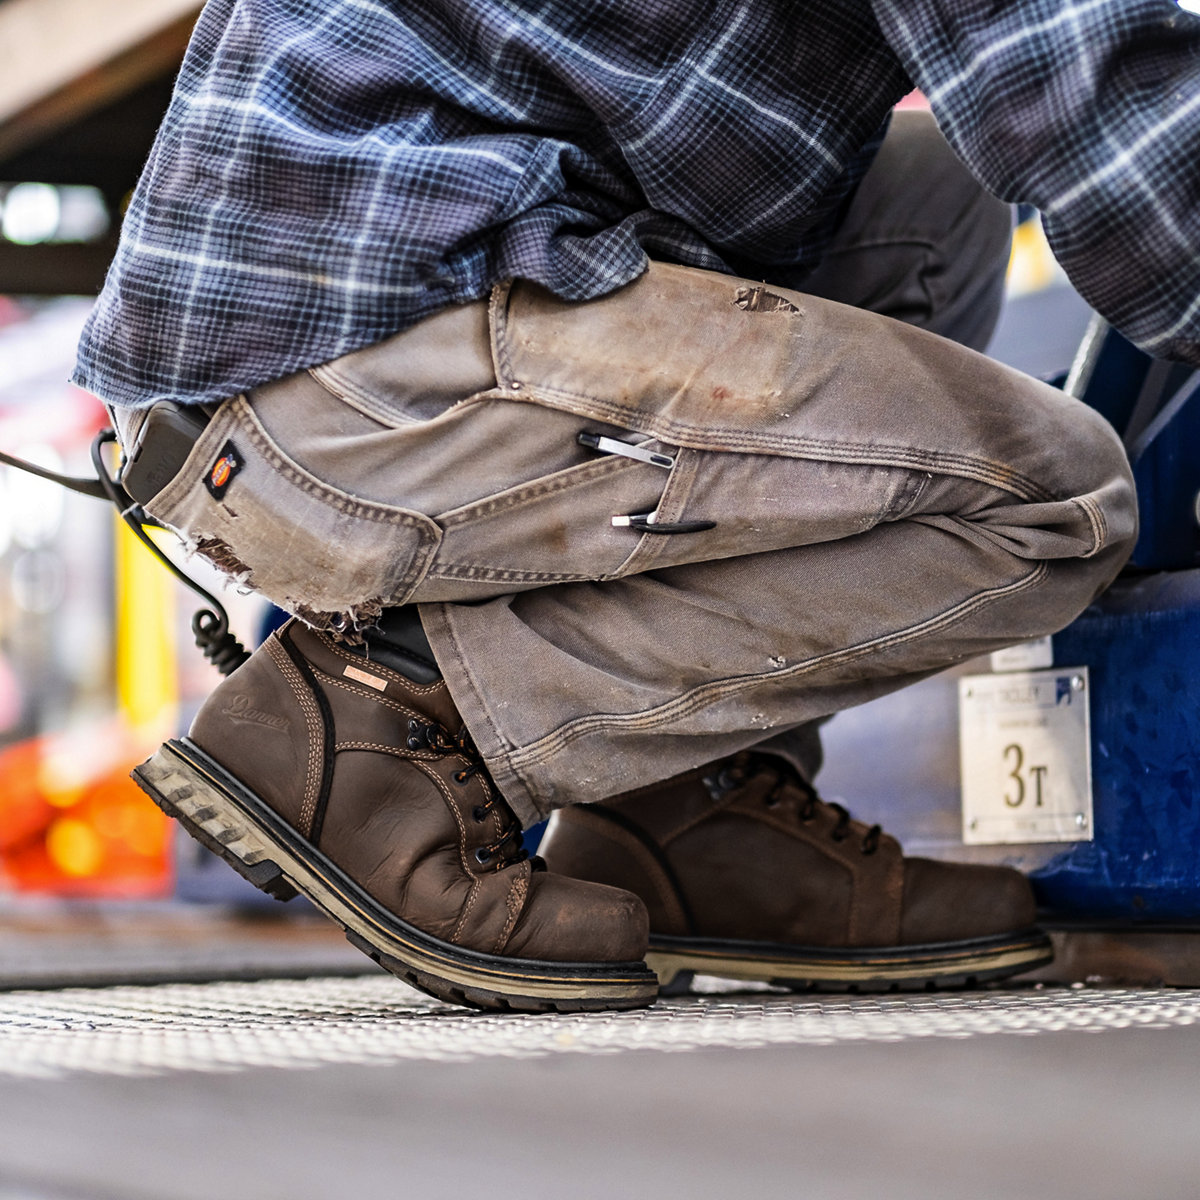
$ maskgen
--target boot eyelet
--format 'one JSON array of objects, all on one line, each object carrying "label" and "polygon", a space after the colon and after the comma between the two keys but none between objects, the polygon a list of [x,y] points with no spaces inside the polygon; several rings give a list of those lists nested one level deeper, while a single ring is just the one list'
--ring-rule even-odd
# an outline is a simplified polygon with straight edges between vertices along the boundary
[{"label": "boot eyelet", "polygon": [[831,834],[832,840],[838,843],[844,842],[848,836],[844,833],[840,834],[836,832]]},{"label": "boot eyelet", "polygon": [[768,796],[764,798],[764,806],[769,809],[774,809],[780,807],[781,801],[778,797],[772,796]]},{"label": "boot eyelet", "polygon": [[485,866],[489,864],[492,860],[492,855],[485,847],[480,847],[475,850],[474,855],[475,859],[480,865]]},{"label": "boot eyelet", "polygon": [[474,808],[472,814],[473,821],[476,823],[481,823],[487,818],[488,809],[481,805]]},{"label": "boot eyelet", "polygon": [[422,749],[422,742],[416,737],[409,737],[407,740],[407,747],[411,750],[416,751]]}]

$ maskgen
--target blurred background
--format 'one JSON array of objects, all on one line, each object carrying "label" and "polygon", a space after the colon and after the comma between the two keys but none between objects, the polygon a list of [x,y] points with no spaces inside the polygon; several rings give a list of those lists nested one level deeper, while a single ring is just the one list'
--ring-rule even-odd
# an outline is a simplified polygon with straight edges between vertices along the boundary
[{"label": "blurred background", "polygon": [[[191,893],[203,892],[210,866],[191,847],[175,849],[169,824],[127,778],[129,768],[177,730],[217,677],[191,645],[190,601],[105,505],[6,467],[0,469],[0,911],[70,901],[162,901],[188,894],[189,870],[200,871]],[[121,218],[160,119],[199,4],[186,0],[0,0],[0,449],[56,469],[90,476],[90,441],[108,419],[96,399],[64,382],[72,370],[75,343],[113,252]],[[259,624],[259,607],[253,599],[222,593],[243,638]],[[213,896],[222,899],[225,871],[222,867]],[[240,880],[228,873],[235,898]]]}]

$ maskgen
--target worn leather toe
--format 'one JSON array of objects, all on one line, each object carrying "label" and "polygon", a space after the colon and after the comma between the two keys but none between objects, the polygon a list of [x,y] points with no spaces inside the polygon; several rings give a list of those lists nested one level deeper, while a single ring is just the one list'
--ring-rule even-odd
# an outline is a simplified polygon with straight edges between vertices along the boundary
[{"label": "worn leather toe", "polygon": [[1009,868],[937,861],[920,858],[907,858],[904,862],[904,885],[900,943],[909,945],[984,937],[1032,927],[1036,919],[1036,904],[1031,886],[1023,875]]},{"label": "worn leather toe", "polygon": [[561,962],[638,962],[646,955],[649,937],[649,918],[644,901],[631,893],[608,885],[588,882],[553,873],[539,872],[530,877],[530,895],[505,947],[505,955],[535,960]]}]

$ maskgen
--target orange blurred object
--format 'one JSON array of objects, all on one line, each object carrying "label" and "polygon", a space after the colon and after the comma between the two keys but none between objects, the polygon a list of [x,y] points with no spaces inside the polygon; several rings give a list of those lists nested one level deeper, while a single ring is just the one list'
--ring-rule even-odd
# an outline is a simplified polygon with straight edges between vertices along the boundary
[{"label": "orange blurred object", "polygon": [[78,898],[161,898],[170,894],[173,878],[170,848],[171,823],[128,777],[129,767],[145,756],[121,726],[107,723],[101,726],[23,741],[0,752],[0,885],[19,892],[38,892]]}]

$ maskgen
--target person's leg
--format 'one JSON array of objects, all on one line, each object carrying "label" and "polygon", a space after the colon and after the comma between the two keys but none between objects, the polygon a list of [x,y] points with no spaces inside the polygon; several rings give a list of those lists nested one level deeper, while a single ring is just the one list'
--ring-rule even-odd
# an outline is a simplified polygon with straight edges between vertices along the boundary
[{"label": "person's leg", "polygon": [[1011,206],[988,194],[951,151],[929,111],[903,110],[896,112],[880,151],[860,186],[821,265],[804,282],[805,293],[859,307],[906,322],[982,352],[986,349],[999,317],[1010,248],[1013,216]]},{"label": "person's leg", "polygon": [[[701,271],[659,265],[618,293],[587,305],[562,302],[528,284],[501,290],[494,306],[497,385],[424,420],[393,399],[388,370],[407,375],[389,343],[230,402],[215,417],[181,476],[150,507],[275,601],[321,624],[348,616],[368,626],[387,605],[416,600],[437,661],[503,791],[526,820],[565,803],[604,798],[754,744],[774,730],[857,703],[976,653],[1062,626],[1116,573],[1132,542],[1135,512],[1122,447],[1101,417],[1057,391],[914,327],[797,293],[776,292],[786,307],[767,312],[745,306],[759,286]],[[588,430],[661,451],[671,470],[578,443]],[[238,472],[220,496],[205,486],[205,468],[229,442],[242,449]],[[658,520],[639,529],[612,520],[652,511]],[[693,533],[657,532],[691,520],[716,524]]]},{"label": "person's leg", "polygon": [[[822,264],[805,282],[804,292],[892,317],[982,352],[986,349],[999,317],[1011,243],[1012,207],[987,193],[952,152],[930,112],[917,110],[896,111],[883,144],[854,198]],[[765,740],[761,747],[787,759],[811,782],[819,771],[823,759],[819,719]]]},{"label": "person's leg", "polygon": [[[1062,627],[1115,575],[1132,545],[1135,518],[1128,469],[1120,443],[1102,418],[1061,393],[958,346],[898,322],[794,293],[775,292],[793,311],[746,311],[746,283],[681,268],[654,266],[648,275],[603,302],[575,306],[519,284],[496,308],[496,341],[502,391],[523,395],[531,424],[574,415],[577,429],[603,418],[674,458],[672,471],[620,461],[623,474],[658,489],[658,523],[713,521],[716,528],[690,534],[627,533],[625,561],[573,552],[592,534],[606,540],[610,516],[631,512],[616,494],[540,494],[541,553],[559,542],[560,583],[473,603],[427,603],[421,612],[434,652],[500,786],[524,817],[638,787],[757,743],[765,733],[847,707],[991,648]],[[467,598],[466,583],[520,564],[522,551],[495,547],[501,510],[491,500],[460,508],[415,597],[429,602]],[[518,521],[530,516],[533,492],[510,493]],[[572,567],[590,568],[597,581],[570,582]],[[600,469],[617,469],[618,459],[595,456]],[[510,571],[509,589],[533,582]]]},{"label": "person's leg", "polygon": [[[365,357],[333,363],[323,378],[340,389],[339,365],[349,371],[350,402],[338,398],[306,373],[221,406],[178,476],[149,506],[191,537],[198,551],[287,607],[306,609],[314,621],[359,630],[366,643],[355,647],[294,620],[276,632],[206,700],[185,739],[171,741],[133,774],[163,810],[258,887],[282,900],[301,892],[344,928],[350,941],[401,978],[445,1000],[488,1008],[569,1011],[643,1006],[656,996],[656,978],[645,968],[646,916],[642,901],[627,893],[549,873],[522,850],[520,825],[492,784],[432,658],[415,606],[385,608],[383,602],[419,573],[437,533],[431,519],[370,498],[372,464],[396,476],[394,448],[376,445],[389,428],[417,431],[458,399],[494,384],[486,333],[486,305],[447,311]],[[140,423],[119,412],[117,425],[128,440]],[[352,491],[337,487],[346,472]]]},{"label": "person's leg", "polygon": [[[465,386],[496,385],[432,414],[413,411],[401,339],[231,401],[217,413],[178,479],[149,506],[251,586],[329,627],[369,626],[383,610],[416,599],[442,680],[427,684],[292,625],[215,692],[187,745],[162,752],[142,782],[246,868],[300,884],[384,960],[428,985],[430,947],[401,954],[411,917],[453,962],[437,993],[491,1003],[602,1005],[645,1002],[644,987],[614,955],[638,941],[633,910],[609,893],[575,894],[510,858],[512,828],[469,743],[473,734],[502,790],[523,817],[644,785],[759,741],[764,732],[845,707],[972,653],[1062,625],[1115,573],[1133,538],[1132,494],[1119,443],[1096,416],[1063,396],[941,339],[871,313],[704,272],[655,265],[643,279],[602,301],[569,305],[526,285],[497,291],[492,328],[495,368]],[[520,990],[553,959],[587,952],[554,987],[578,987],[590,960],[603,977],[564,997]],[[353,914],[330,902],[328,879],[346,879],[360,891]],[[435,841],[412,832],[440,811]],[[377,937],[378,901],[396,928]],[[584,432],[626,443],[615,455]]]}]

